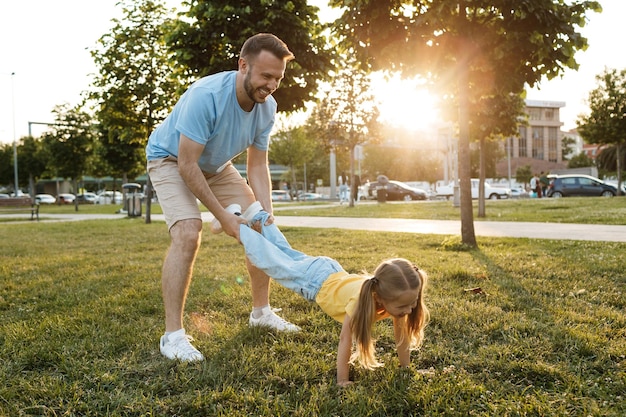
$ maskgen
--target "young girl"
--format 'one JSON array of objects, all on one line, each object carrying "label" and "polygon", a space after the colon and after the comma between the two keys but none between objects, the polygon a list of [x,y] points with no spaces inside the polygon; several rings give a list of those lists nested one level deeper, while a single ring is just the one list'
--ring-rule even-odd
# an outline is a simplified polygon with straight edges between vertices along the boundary
[{"label": "young girl", "polygon": [[[250,261],[256,266],[284,286],[303,296],[307,300],[314,301],[330,316],[342,323],[337,359],[337,385],[346,386],[352,383],[349,379],[349,365],[357,361],[364,368],[371,369],[383,365],[376,360],[372,330],[375,321],[390,317],[393,321],[395,338],[400,367],[410,366],[410,352],[421,345],[429,315],[423,296],[428,276],[406,259],[391,259],[383,262],[375,269],[373,277],[346,273],[336,260],[323,256],[313,257],[292,249],[284,236],[274,224],[264,225],[270,214],[261,210],[255,214],[245,213],[251,228],[243,224],[240,228],[240,240]],[[353,340],[356,345],[356,351],[352,353]]]}]

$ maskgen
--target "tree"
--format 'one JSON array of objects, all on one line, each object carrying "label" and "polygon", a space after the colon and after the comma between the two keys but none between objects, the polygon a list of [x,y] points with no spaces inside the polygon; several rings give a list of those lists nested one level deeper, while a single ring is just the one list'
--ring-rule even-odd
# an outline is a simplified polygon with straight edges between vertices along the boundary
[{"label": "tree", "polygon": [[4,144],[0,144],[0,184],[11,184],[14,180],[13,155],[14,157],[13,148],[13,144],[6,143]]},{"label": "tree", "polygon": [[31,136],[26,136],[21,139],[18,148],[18,155],[20,155],[20,159],[18,167],[19,173],[19,178],[28,178],[29,189],[29,193],[34,200],[35,194],[35,185],[38,180],[46,169],[46,162],[44,153],[42,147],[41,140],[37,140]]},{"label": "tree", "polygon": [[[78,187],[78,182],[86,173],[92,153],[96,134],[92,117],[79,106],[71,108],[67,105],[55,106],[53,112],[55,116],[55,123],[51,125],[50,131],[44,134],[42,138],[43,151],[47,158],[46,166],[49,173],[57,177],[72,179],[73,189],[76,194]],[[78,203],[75,199],[75,210],[78,211]]]},{"label": "tree", "polygon": [[590,115],[581,115],[577,121],[579,133],[587,143],[607,144],[614,146],[615,167],[617,174],[618,188],[618,194],[622,195],[622,153],[626,144],[626,70],[607,69],[601,74],[595,77],[599,86],[589,93],[588,103],[590,111]]},{"label": "tree", "polygon": [[[181,86],[174,76],[165,41],[165,28],[168,21],[168,13],[163,4],[155,0],[142,0],[138,2],[125,0],[120,3],[124,13],[124,21],[113,19],[114,26],[109,33],[102,36],[99,40],[99,48],[91,53],[100,72],[93,83],[96,89],[92,96],[98,103],[97,115],[101,140],[98,147],[98,152],[113,172],[123,178],[134,177],[145,172],[145,147],[150,133],[167,115],[177,98],[176,90]],[[147,187],[148,194],[146,216],[146,222],[150,222],[151,187],[149,183]]]},{"label": "tree", "polygon": [[[605,172],[617,173],[618,169],[618,162],[617,158],[618,148],[617,146],[607,146],[602,148],[598,155],[596,157],[595,163],[598,168],[599,169]],[[619,167],[626,167],[626,152],[620,152],[620,156]]]},{"label": "tree", "polygon": [[[315,110],[312,120],[313,124],[326,133],[321,137],[327,148],[342,149],[347,150],[349,155],[350,167],[351,190],[355,190],[355,147],[367,143],[375,143],[378,139],[379,126],[377,121],[379,113],[373,96],[370,91],[370,81],[366,73],[358,69],[353,60],[348,59],[345,66],[339,71],[330,88],[326,93]],[[354,193],[351,192],[349,207],[354,207]]]},{"label": "tree", "polygon": [[[476,247],[473,219],[470,183],[469,146],[472,118],[471,103],[485,96],[500,96],[508,94],[520,95],[526,84],[533,86],[545,76],[550,79],[560,74],[565,67],[577,69],[574,53],[587,47],[587,40],[576,31],[576,26],[584,26],[586,10],[602,10],[597,1],[524,1],[512,0],[490,1],[442,0],[435,2],[424,0],[411,1],[365,0],[331,0],[331,5],[344,8],[344,13],[335,24],[335,30],[347,47],[352,47],[362,62],[375,70],[399,71],[408,75],[421,74],[438,83],[438,88],[453,98],[458,114],[459,142],[459,170],[461,193],[461,231],[463,244]],[[512,119],[518,115],[508,114]]]},{"label": "tree", "polygon": [[590,167],[594,166],[594,161],[588,156],[586,152],[583,151],[569,160],[567,166],[569,168],[579,168]]},{"label": "tree", "polygon": [[574,150],[574,146],[576,142],[573,138],[568,136],[564,136],[561,142],[561,152],[562,158],[564,161],[569,159],[573,156],[572,154]]},{"label": "tree", "polygon": [[276,163],[289,167],[291,176],[291,186],[292,196],[297,196],[297,185],[296,175],[299,169],[304,166],[314,153],[316,143],[307,135],[304,127],[296,127],[278,132],[272,136],[272,143],[269,153],[269,158]]},{"label": "tree", "polygon": [[532,169],[533,168],[529,165],[524,165],[526,166],[521,166],[516,169],[516,172],[515,177],[517,182],[524,184],[528,184],[533,176]]},{"label": "tree", "polygon": [[271,32],[286,42],[296,58],[290,63],[280,88],[273,94],[277,101],[279,111],[292,111],[302,108],[306,101],[313,101],[321,81],[327,80],[333,67],[334,53],[323,34],[325,26],[320,23],[317,15],[319,8],[307,4],[306,0],[243,0],[236,2],[230,0],[192,1],[189,10],[174,24],[167,37],[169,45],[180,65],[176,70],[181,78],[190,81],[217,72],[236,69],[240,49],[247,38],[259,32]]}]

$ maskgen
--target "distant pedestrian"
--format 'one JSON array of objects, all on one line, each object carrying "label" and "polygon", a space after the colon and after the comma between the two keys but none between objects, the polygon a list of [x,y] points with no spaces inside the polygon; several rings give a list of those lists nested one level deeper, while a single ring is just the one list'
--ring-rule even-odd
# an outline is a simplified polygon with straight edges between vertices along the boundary
[{"label": "distant pedestrian", "polygon": [[541,193],[543,197],[547,197],[547,192],[550,185],[550,182],[546,174],[542,171],[539,178],[539,184],[541,188]]},{"label": "distant pedestrian", "polygon": [[339,191],[340,204],[343,204],[344,202],[348,202],[349,188],[348,182],[348,178],[345,173],[342,173],[339,178],[339,184],[340,182]]},{"label": "distant pedestrian", "polygon": [[530,181],[531,198],[540,198],[541,190],[540,182],[539,181],[539,177],[535,174],[534,174]]}]

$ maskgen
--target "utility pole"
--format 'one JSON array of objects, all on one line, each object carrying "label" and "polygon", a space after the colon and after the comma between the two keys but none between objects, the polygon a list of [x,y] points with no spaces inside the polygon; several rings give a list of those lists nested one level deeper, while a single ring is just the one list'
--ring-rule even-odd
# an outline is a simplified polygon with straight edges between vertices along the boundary
[{"label": "utility pole", "polygon": [[15,197],[18,197],[19,184],[18,177],[18,168],[17,147],[16,130],[16,126],[15,113],[16,115],[15,106],[15,95],[14,80],[15,72],[11,72],[12,97],[12,110],[13,122],[13,148],[14,170],[14,191]]}]

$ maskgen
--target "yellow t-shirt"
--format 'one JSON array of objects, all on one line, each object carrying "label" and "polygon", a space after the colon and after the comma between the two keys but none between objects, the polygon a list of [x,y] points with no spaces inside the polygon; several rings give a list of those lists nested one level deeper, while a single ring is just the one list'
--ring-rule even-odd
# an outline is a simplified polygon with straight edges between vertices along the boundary
[{"label": "yellow t-shirt", "polygon": [[[329,276],[327,280],[323,283],[316,297],[316,303],[321,307],[323,311],[342,324],[347,313],[352,318],[358,303],[359,296],[363,283],[370,278],[355,274],[350,274],[344,271],[340,271]],[[378,314],[376,321],[389,317],[389,313]]]}]

